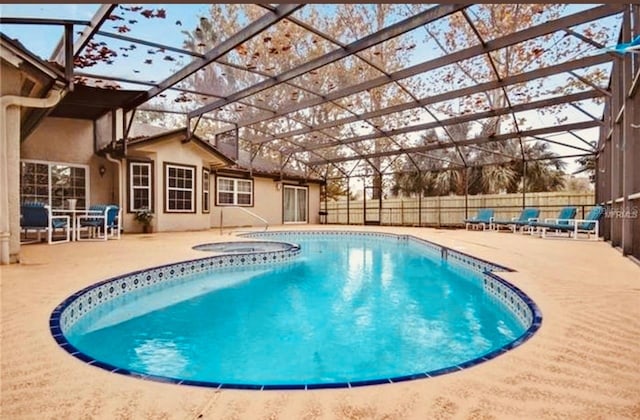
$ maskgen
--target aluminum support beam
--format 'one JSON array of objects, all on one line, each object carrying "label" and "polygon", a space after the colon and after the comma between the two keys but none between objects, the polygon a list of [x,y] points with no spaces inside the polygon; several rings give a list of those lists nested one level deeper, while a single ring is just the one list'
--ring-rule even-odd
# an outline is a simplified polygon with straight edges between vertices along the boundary
[{"label": "aluminum support beam", "polygon": [[74,85],[74,79],[73,75],[74,67],[73,35],[73,24],[65,24],[64,29],[64,59],[65,77],[67,84],[69,92],[73,91]]},{"label": "aluminum support beam", "polygon": [[[539,161],[545,161],[550,160],[563,159],[578,158],[593,155],[591,154],[572,154],[568,155],[563,155],[550,158],[541,157],[543,158],[535,158],[528,160],[528,162]],[[467,167],[467,169],[478,168],[482,167],[495,165],[497,163],[483,163],[485,164],[472,165]],[[383,175],[392,175],[405,173],[408,171],[395,171],[383,173]],[[332,177],[327,177],[326,180],[335,180],[344,179],[345,177],[336,176]],[[514,162],[520,159],[513,159],[509,161],[499,162],[502,163]],[[423,168],[422,171],[426,172],[431,170]],[[460,170],[464,168],[463,166],[459,166]]]},{"label": "aluminum support beam", "polygon": [[[117,6],[117,4],[104,4],[97,11],[92,18],[90,22],[84,23],[89,26],[78,38],[74,44],[73,51],[74,58],[78,56],[83,49],[93,38],[95,34]],[[61,39],[54,50],[51,56],[51,60],[58,61],[62,60],[63,48],[64,48],[63,39]]]},{"label": "aluminum support beam", "polygon": [[[439,121],[421,124],[388,131],[387,135],[397,135],[404,134],[431,129],[445,125],[447,126],[476,120],[485,118],[501,116],[513,112],[520,112],[577,101],[596,98],[601,96],[599,92],[592,90],[589,91],[532,102],[515,105],[511,108],[507,107],[474,114],[470,114]],[[372,134],[344,139],[339,142],[327,144],[319,144],[307,148],[310,150],[316,150],[324,148],[353,143],[385,137],[377,132]],[[600,125],[601,121],[595,121],[596,124]]]},{"label": "aluminum support beam", "polygon": [[119,40],[127,42],[134,43],[147,46],[161,49],[174,52],[181,54],[199,58],[204,58],[204,54],[202,54],[191,51],[173,47],[158,43],[131,37],[113,33],[102,31],[97,31],[96,34],[102,36]]},{"label": "aluminum support beam", "polygon": [[[631,214],[631,200],[628,199],[634,192],[635,171],[637,171],[638,162],[635,161],[636,152],[635,151],[638,146],[638,138],[634,134],[634,130],[632,125],[635,114],[635,100],[627,93],[632,91],[633,82],[633,72],[631,54],[627,54],[621,62],[622,70],[622,83],[619,94],[624,102],[624,114],[620,124],[621,138],[620,146],[622,165],[622,183],[621,187],[623,199],[623,208],[624,216],[621,221],[622,229],[621,245],[623,255],[633,255],[634,227],[634,220],[626,214]],[[623,42],[630,42],[633,36],[631,28],[631,12],[630,5],[623,15],[622,30],[622,34]]]},{"label": "aluminum support beam", "polygon": [[[282,109],[274,116],[267,118],[258,118],[244,122],[241,126],[249,125],[264,121],[321,104],[325,102],[332,101],[369,89],[375,88],[390,82],[413,76],[460,61],[472,58],[479,55],[510,46],[572,26],[578,25],[613,15],[623,11],[623,6],[619,4],[615,5],[610,4],[598,7],[561,18],[496,39],[487,42],[486,46],[478,45],[432,60],[415,65],[391,74],[390,77],[383,76],[327,94],[322,98],[316,98]],[[601,62],[611,61],[612,57],[605,53],[606,59]]]},{"label": "aluminum support beam", "polygon": [[[581,147],[564,143],[556,140],[553,140],[546,138],[538,136],[531,136],[534,138],[541,141],[566,147],[569,148],[585,152],[589,154],[594,154],[597,152],[596,151],[592,149],[588,149]],[[571,134],[576,135],[570,131],[567,133]]]},{"label": "aluminum support beam", "polygon": [[[324,55],[293,68],[272,78],[256,84],[233,94],[224,100],[206,105],[190,113],[189,117],[194,117],[200,114],[206,113],[224,106],[300,76],[314,70],[376,45],[385,41],[403,34],[423,25],[430,23],[464,8],[468,5],[458,4],[449,4],[447,5],[440,5],[406,19],[356,41],[340,49],[334,50]],[[321,97],[321,102],[326,102]]]},{"label": "aluminum support beam", "polygon": [[[356,117],[350,117],[315,125],[314,129],[300,129],[277,135],[264,141],[268,141],[298,135],[304,134],[358,121],[382,116],[457,98],[471,95],[500,87],[500,82],[496,81],[492,81],[432,96],[421,99],[417,102],[409,102],[361,114]],[[572,61],[508,77],[503,79],[501,83],[506,86],[514,84],[527,82],[550,75],[580,68],[593,66],[611,61],[611,58],[605,54],[587,57]]]},{"label": "aluminum support beam", "polygon": [[[209,64],[220,58],[235,48],[302,7],[304,5],[296,4],[281,4],[273,12],[269,12],[236,33],[206,53],[202,59],[196,60],[187,65],[177,72],[159,83],[157,87],[151,89],[124,106],[127,109],[135,108],[165,90],[178,83]],[[190,114],[189,118],[196,116],[195,114]]]},{"label": "aluminum support beam", "polygon": [[84,26],[92,24],[90,23],[92,22],[83,20],[63,19],[37,18],[28,18],[6,17],[0,17],[0,24],[10,24],[33,25],[59,25],[63,26],[70,25],[82,25]]},{"label": "aluminum support beam", "polygon": [[[592,121],[568,124],[524,131],[520,133],[510,133],[486,137],[481,137],[472,139],[457,141],[458,146],[465,146],[488,143],[496,141],[502,141],[516,138],[519,136],[528,137],[553,133],[566,132],[572,130],[577,130],[590,128],[599,126],[596,122]],[[419,146],[404,149],[404,153],[422,152],[452,147],[451,143],[442,143],[440,144]],[[327,159],[322,161],[312,161],[306,162],[310,165],[329,163],[335,163],[349,161],[361,158],[354,155],[354,157],[343,157],[331,159]],[[391,156],[400,152],[394,150],[382,152],[367,154],[363,157],[368,158],[382,156]]]}]

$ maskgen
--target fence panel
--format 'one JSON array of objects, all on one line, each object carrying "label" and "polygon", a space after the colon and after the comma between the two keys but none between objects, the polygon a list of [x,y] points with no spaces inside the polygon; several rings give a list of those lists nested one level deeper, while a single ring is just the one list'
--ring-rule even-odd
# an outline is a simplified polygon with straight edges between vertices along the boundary
[{"label": "fence panel", "polygon": [[[447,196],[415,198],[393,198],[383,200],[380,216],[380,224],[385,225],[412,226],[441,226],[446,227],[461,226],[465,217],[465,196]],[[540,209],[542,219],[556,217],[560,208],[570,205],[578,207],[577,216],[583,218],[593,205],[595,200],[593,192],[548,192],[544,193],[526,193],[525,202],[526,207],[536,207]],[[488,194],[467,196],[467,214],[470,218],[481,208],[494,208],[497,219],[508,220],[519,215],[523,205],[522,194]],[[334,224],[364,224],[364,202],[360,200],[342,201],[330,201],[326,203],[327,215],[327,223]],[[366,200],[367,212],[378,212],[378,200]]]}]

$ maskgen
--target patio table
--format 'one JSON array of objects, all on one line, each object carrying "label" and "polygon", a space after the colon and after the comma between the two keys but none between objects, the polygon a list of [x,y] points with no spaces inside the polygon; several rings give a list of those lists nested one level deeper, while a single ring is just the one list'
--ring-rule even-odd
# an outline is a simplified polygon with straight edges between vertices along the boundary
[{"label": "patio table", "polygon": [[103,212],[93,210],[83,209],[53,209],[52,213],[66,214],[70,215],[72,233],[71,236],[71,241],[77,241],[76,235],[77,215],[87,215],[94,214],[99,215]]}]

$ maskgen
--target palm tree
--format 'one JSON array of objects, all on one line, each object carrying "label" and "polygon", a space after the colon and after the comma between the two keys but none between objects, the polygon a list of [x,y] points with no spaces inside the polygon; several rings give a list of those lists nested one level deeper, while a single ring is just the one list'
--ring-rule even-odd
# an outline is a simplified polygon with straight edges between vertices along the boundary
[{"label": "palm tree", "polygon": [[515,164],[516,169],[520,175],[520,185],[519,189],[522,190],[522,181],[524,181],[526,192],[533,192],[556,191],[561,189],[564,185],[564,170],[566,163],[556,158],[557,154],[551,151],[549,143],[539,141],[525,145],[524,152],[527,159],[526,166],[526,174],[524,168],[524,163],[520,161]]}]

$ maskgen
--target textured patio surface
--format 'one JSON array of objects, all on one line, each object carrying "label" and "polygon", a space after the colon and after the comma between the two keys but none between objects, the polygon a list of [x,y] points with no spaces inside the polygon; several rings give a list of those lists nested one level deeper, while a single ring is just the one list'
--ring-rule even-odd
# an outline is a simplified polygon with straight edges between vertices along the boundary
[{"label": "textured patio surface", "polygon": [[304,228],[370,230],[412,234],[511,267],[518,272],[501,274],[536,300],[544,316],[542,327],[532,339],[509,353],[469,369],[438,377],[394,384],[349,389],[306,391],[247,391],[210,389],[152,382],[111,373],[82,363],[59,348],[49,333],[48,318],[54,307],[75,291],[105,278],[138,269],[205,255],[190,248],[195,244],[230,239],[228,235],[220,236],[218,231],[126,235],[119,241],[23,246],[22,264],[1,267],[1,419],[403,419],[605,419],[640,418],[640,268],[604,242],[541,239],[508,233],[379,227],[308,226]]}]

